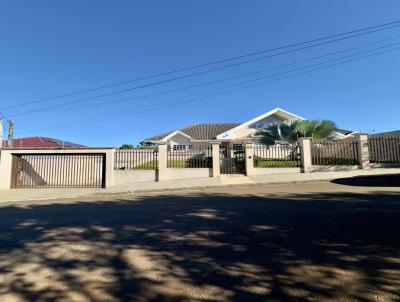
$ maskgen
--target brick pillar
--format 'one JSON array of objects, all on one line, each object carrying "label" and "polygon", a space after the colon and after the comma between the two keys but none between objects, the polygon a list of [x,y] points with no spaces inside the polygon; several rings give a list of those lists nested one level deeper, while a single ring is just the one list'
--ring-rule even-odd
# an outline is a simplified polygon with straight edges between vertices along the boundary
[{"label": "brick pillar", "polygon": [[364,134],[359,134],[357,135],[356,135],[355,139],[357,143],[357,147],[359,166],[360,169],[368,169],[370,166],[369,152],[368,145],[368,135]]},{"label": "brick pillar", "polygon": [[311,149],[312,139],[310,138],[300,138],[299,140],[301,156],[301,167],[302,165],[301,172],[304,173],[310,173],[312,169],[312,156]]},{"label": "brick pillar", "polygon": [[246,171],[246,175],[249,176],[253,175],[254,173],[254,144],[252,143],[246,143],[245,146],[245,157]]},{"label": "brick pillar", "polygon": [[158,175],[157,180],[159,181],[163,181],[167,179],[167,143],[160,143],[158,147]]},{"label": "brick pillar", "polygon": [[212,142],[212,177],[219,177],[220,175],[220,143],[218,142]]}]

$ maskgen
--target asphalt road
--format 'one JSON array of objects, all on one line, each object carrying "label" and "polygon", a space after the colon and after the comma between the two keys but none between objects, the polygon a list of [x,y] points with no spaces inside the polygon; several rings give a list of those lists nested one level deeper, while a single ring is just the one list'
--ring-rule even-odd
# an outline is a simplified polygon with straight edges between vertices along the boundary
[{"label": "asphalt road", "polygon": [[0,301],[279,301],[400,301],[400,189],[398,179],[391,178],[387,181],[368,179],[326,183],[242,188],[170,193],[161,195],[119,196],[73,200],[55,200],[30,202],[4,203],[0,205]]}]

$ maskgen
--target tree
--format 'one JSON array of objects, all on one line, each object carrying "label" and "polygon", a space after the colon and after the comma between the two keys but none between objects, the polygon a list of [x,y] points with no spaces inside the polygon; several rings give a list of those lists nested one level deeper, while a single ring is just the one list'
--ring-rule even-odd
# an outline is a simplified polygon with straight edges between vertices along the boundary
[{"label": "tree", "polygon": [[298,146],[298,139],[302,137],[311,137],[316,140],[325,140],[333,137],[333,133],[337,128],[334,122],[327,120],[295,120],[293,121],[287,121],[279,123],[274,123],[264,126],[257,134],[261,136],[260,140],[263,144],[270,145],[279,144],[283,145]]},{"label": "tree", "polygon": [[138,144],[140,144],[140,147],[156,147],[156,144],[152,143],[153,142],[142,141]]},{"label": "tree", "polygon": [[135,149],[135,147],[131,144],[124,144],[118,149]]}]

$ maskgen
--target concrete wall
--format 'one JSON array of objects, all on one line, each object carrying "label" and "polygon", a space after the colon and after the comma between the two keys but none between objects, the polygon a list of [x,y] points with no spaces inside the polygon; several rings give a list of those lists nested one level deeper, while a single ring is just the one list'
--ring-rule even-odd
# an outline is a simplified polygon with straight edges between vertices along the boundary
[{"label": "concrete wall", "polygon": [[291,167],[286,168],[282,167],[283,168],[254,168],[252,171],[252,175],[259,175],[278,174],[299,173],[301,172],[301,168],[289,168]]},{"label": "concrete wall", "polygon": [[168,168],[166,171],[166,180],[194,178],[211,177],[212,175],[212,169],[208,168]]},{"label": "concrete wall", "polygon": [[310,170],[309,172],[324,172],[343,171],[350,171],[359,169],[359,166],[357,165],[337,165],[333,166],[327,165],[313,165]]},{"label": "concrete wall", "polygon": [[130,184],[134,183],[143,182],[149,182],[156,181],[156,171],[154,170],[114,170],[114,179],[113,184],[116,185]]},{"label": "concrete wall", "polygon": [[370,168],[395,168],[400,167],[400,163],[371,163],[369,164]]}]

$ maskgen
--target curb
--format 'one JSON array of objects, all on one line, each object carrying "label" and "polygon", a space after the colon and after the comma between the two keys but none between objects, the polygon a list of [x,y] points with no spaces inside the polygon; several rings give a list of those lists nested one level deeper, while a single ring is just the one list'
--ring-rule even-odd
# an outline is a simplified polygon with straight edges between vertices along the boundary
[{"label": "curb", "polygon": [[236,184],[219,185],[211,186],[197,186],[193,187],[173,188],[148,189],[144,190],[125,191],[117,192],[111,192],[97,193],[93,195],[87,195],[87,197],[94,196],[102,196],[125,195],[131,195],[151,193],[173,192],[196,191],[201,190],[222,189],[227,188],[225,189],[234,188],[245,188],[250,187],[286,185],[297,184],[317,183],[328,182],[338,178],[332,178],[330,179],[319,179],[315,180],[295,181],[286,181],[270,183],[258,183]]},{"label": "curb", "polygon": [[[221,184],[198,186],[181,187],[173,188],[156,188],[132,190],[108,192],[93,192],[83,193],[80,195],[60,197],[40,197],[26,198],[22,199],[20,198],[4,200],[0,200],[0,203],[15,202],[29,201],[52,200],[56,199],[63,200],[67,200],[81,198],[92,198],[97,196],[102,197],[124,195],[132,195],[155,194],[174,192],[190,192],[204,190],[220,189],[241,188],[262,187],[287,185],[302,184],[325,183],[342,177],[337,177],[322,178],[316,179],[296,180],[269,182],[260,182],[237,184]],[[348,176],[348,178],[357,177],[364,177],[368,178],[381,177],[384,175],[400,174],[397,170],[395,173],[356,175]]]}]

